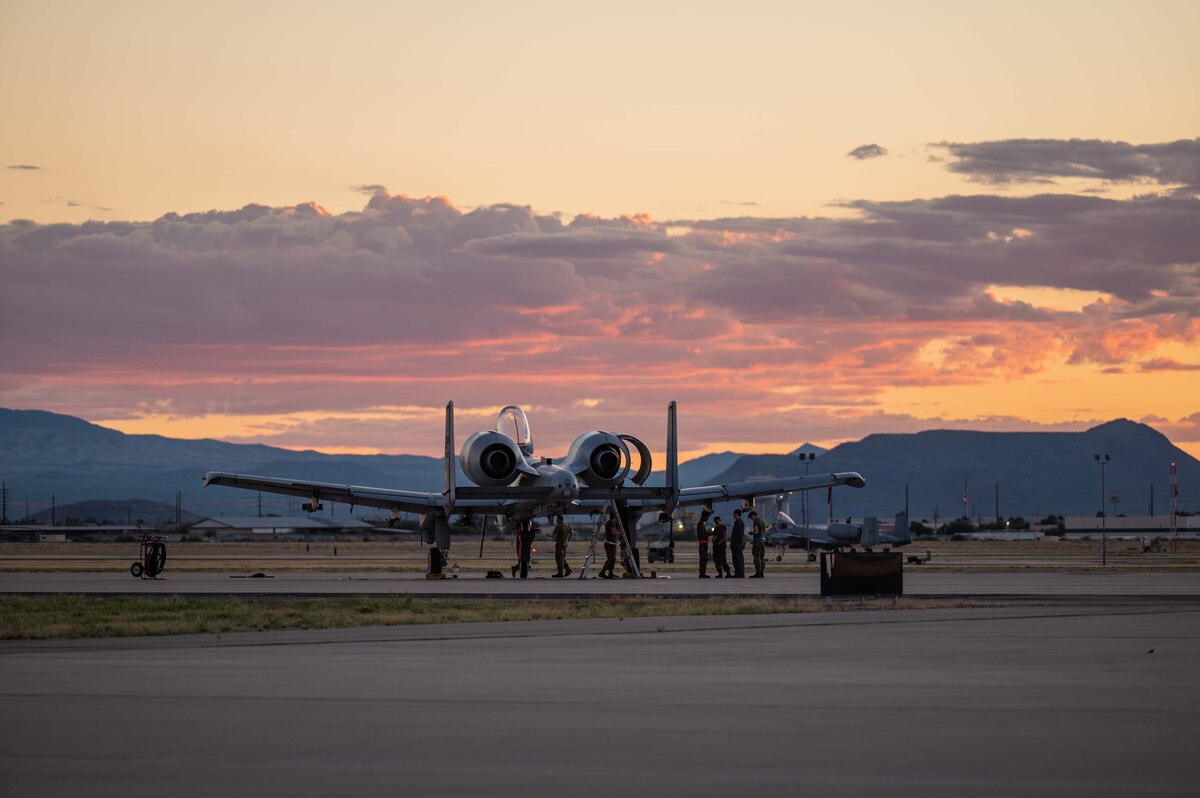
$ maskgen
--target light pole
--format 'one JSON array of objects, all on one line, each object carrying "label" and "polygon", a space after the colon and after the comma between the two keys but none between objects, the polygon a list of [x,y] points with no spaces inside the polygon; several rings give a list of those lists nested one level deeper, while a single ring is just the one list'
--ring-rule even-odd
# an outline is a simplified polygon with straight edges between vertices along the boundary
[{"label": "light pole", "polygon": [[[810,467],[816,455],[812,452],[806,453],[801,452],[798,456],[800,460],[805,466],[805,477],[809,476]],[[803,505],[803,519],[806,530],[808,526],[808,491],[804,491],[802,495]]]},{"label": "light pole", "polygon": [[1106,565],[1106,515],[1104,505],[1106,492],[1105,487],[1105,467],[1109,462],[1111,458],[1108,454],[1101,455],[1095,453],[1094,458],[1099,465],[1101,473],[1101,509],[1102,531],[1102,565]]},{"label": "light pole", "polygon": [[[808,507],[808,497],[809,491],[805,490],[802,494],[804,532],[806,543],[806,553],[807,557],[811,557],[811,532],[809,528]],[[805,453],[801,452],[798,456],[800,460],[805,466],[805,476],[808,477],[810,467],[816,455],[812,452]]]}]

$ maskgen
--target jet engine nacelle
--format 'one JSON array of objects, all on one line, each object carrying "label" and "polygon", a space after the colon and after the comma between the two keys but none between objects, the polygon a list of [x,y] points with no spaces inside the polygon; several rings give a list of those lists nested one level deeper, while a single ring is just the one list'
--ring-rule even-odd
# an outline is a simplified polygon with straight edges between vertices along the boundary
[{"label": "jet engine nacelle", "polygon": [[497,487],[511,485],[520,473],[524,458],[516,442],[500,432],[487,430],[474,433],[464,442],[460,455],[460,461],[463,472],[476,485],[488,487]]},{"label": "jet engine nacelle", "polygon": [[612,487],[622,484],[628,475],[631,463],[629,449],[620,436],[610,433],[598,431],[590,431],[581,435],[574,440],[562,464],[576,475],[582,483],[590,487]]}]

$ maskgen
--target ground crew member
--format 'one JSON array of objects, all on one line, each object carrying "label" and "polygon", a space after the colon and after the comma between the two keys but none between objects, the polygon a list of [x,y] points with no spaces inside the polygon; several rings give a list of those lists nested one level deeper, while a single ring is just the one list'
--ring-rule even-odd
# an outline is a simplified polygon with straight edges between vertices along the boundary
[{"label": "ground crew member", "polygon": [[614,571],[618,544],[620,537],[617,524],[616,513],[612,511],[605,525],[604,545],[606,560],[598,576],[607,579],[615,578]]},{"label": "ground crew member", "polygon": [[531,561],[531,554],[536,532],[531,520],[527,519],[517,522],[517,532],[518,562],[514,569],[519,569],[521,579],[527,578]]},{"label": "ground crew member", "polygon": [[752,526],[752,550],[755,572],[750,578],[764,578],[765,566],[765,549],[766,545],[765,532],[765,524],[754,510],[750,510],[749,516]]},{"label": "ground crew member", "polygon": [[566,560],[567,544],[571,537],[571,529],[565,522],[564,515],[558,514],[555,519],[556,523],[553,531],[555,546],[555,558],[557,570],[553,577],[562,578],[569,576],[572,570]]},{"label": "ground crew member", "polygon": [[709,578],[707,571],[707,566],[709,558],[709,535],[706,523],[709,517],[709,511],[703,510],[697,523],[696,528],[696,532],[698,541],[699,561],[699,578]]},{"label": "ground crew member", "polygon": [[730,539],[730,544],[732,549],[733,571],[733,578],[745,578],[745,570],[744,554],[745,544],[745,526],[740,509],[734,509],[734,519]]},{"label": "ground crew member", "polygon": [[720,516],[715,516],[712,537],[713,561],[715,565],[717,578],[728,577],[732,576],[726,554],[727,548],[727,528],[722,522]]}]

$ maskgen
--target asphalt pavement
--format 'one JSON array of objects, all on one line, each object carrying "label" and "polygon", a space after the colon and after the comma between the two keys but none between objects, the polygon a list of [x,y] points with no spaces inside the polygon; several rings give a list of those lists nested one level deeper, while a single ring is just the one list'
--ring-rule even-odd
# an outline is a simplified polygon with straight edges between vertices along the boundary
[{"label": "asphalt pavement", "polygon": [[163,794],[236,796],[379,795],[763,795],[1063,796],[1196,795],[1200,762],[1193,752],[1200,727],[1200,609],[1191,601],[1150,608],[1116,601],[1109,606],[914,610],[776,615],[476,624],[117,640],[0,643],[0,794],[49,796]]}]

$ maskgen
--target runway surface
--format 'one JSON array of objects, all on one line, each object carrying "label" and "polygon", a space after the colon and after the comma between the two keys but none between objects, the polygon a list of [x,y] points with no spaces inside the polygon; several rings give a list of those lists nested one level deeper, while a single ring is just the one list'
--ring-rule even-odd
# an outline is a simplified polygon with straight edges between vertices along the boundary
[{"label": "runway surface", "polygon": [[[43,593],[205,595],[274,595],[313,596],[330,595],[533,596],[652,595],[675,596],[708,595],[819,595],[819,576],[815,573],[782,573],[762,579],[698,579],[692,575],[640,580],[554,579],[545,576],[528,579],[485,579],[479,574],[464,574],[458,579],[428,580],[419,574],[357,573],[278,573],[269,578],[245,578],[247,574],[172,573],[168,570],[160,580],[139,580],[123,573],[0,573],[0,593]],[[1133,597],[1200,597],[1200,573],[1150,572],[1146,573],[946,572],[925,571],[909,567],[903,576],[906,596]]]},{"label": "runway surface", "polygon": [[1153,610],[1117,605],[1076,609],[1011,608],[479,624],[118,640],[0,643],[0,795],[125,795],[150,791],[184,796],[429,795],[766,795],[1063,796],[1196,795],[1200,764],[1193,751],[1200,728],[1200,610],[1191,604]]}]

